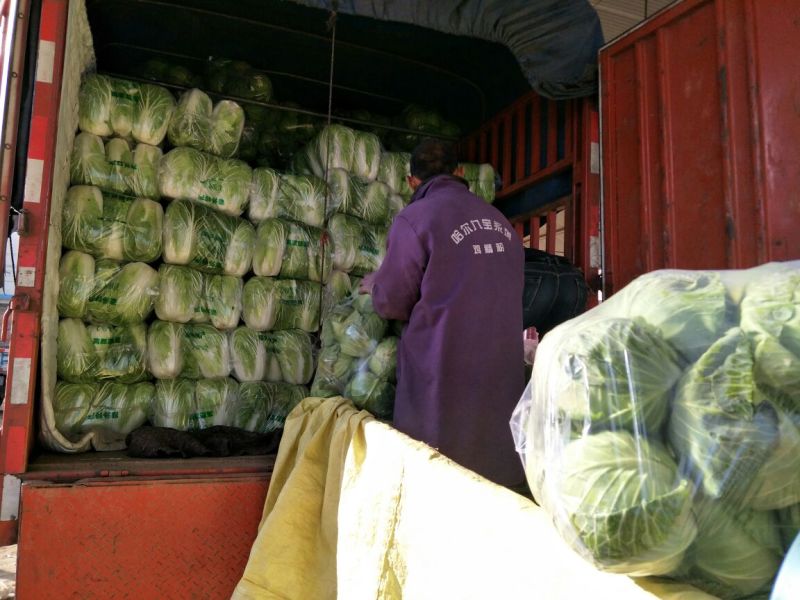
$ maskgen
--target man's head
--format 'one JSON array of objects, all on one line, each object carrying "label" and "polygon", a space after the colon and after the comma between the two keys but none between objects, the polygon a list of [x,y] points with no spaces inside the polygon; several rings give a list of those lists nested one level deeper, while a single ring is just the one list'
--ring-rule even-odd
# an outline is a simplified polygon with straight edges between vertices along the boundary
[{"label": "man's head", "polygon": [[443,174],[459,174],[460,169],[454,145],[447,141],[429,138],[425,138],[413,151],[410,163],[410,175],[407,182],[414,191],[420,185],[432,177]]}]

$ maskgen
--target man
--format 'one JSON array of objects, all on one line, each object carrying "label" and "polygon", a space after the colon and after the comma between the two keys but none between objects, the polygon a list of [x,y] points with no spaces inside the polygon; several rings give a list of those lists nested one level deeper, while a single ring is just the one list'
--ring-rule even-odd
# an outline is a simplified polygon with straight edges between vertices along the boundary
[{"label": "man", "polygon": [[445,455],[497,483],[514,487],[524,482],[524,474],[510,434],[509,418],[524,389],[522,305],[524,255],[521,240],[501,212],[470,192],[466,182],[461,178],[455,153],[451,145],[437,140],[425,140],[412,153],[409,182],[415,192],[409,205],[397,215],[389,232],[387,254],[379,270],[363,278],[361,293],[371,293],[375,309],[382,318],[408,321],[399,344],[394,424],[397,429],[438,449]]}]

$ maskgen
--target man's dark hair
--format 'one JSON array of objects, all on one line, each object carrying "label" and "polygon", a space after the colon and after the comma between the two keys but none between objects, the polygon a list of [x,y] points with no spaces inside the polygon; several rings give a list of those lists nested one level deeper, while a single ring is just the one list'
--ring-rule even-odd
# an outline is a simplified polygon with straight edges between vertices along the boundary
[{"label": "man's dark hair", "polygon": [[435,176],[443,174],[452,174],[458,166],[457,155],[453,144],[443,140],[426,138],[413,149],[410,164],[410,174],[423,182]]}]

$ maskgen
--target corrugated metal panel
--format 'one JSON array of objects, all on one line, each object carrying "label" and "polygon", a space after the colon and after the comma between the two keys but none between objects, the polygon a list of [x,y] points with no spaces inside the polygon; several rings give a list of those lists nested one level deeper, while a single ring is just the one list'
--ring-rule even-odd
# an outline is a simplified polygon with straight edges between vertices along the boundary
[{"label": "corrugated metal panel", "polygon": [[267,486],[267,476],[250,476],[212,479],[132,480],[87,481],[73,485],[23,484],[18,552],[17,593],[20,598],[166,598],[229,598],[244,569],[261,517]]},{"label": "corrugated metal panel", "polygon": [[793,60],[800,50],[800,3],[793,0],[754,1],[686,0],[600,51],[601,74],[606,290],[613,293],[641,273],[660,268],[743,268],[768,261],[800,258],[800,159],[796,141],[800,135],[800,83]]}]

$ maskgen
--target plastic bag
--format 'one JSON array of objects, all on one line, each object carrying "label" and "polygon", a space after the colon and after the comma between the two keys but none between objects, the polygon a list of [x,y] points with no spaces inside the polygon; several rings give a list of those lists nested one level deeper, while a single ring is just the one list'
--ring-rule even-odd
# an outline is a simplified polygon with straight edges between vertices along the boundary
[{"label": "plastic bag", "polygon": [[247,163],[236,159],[227,159],[186,147],[180,147],[167,152],[161,159],[158,175],[159,192],[162,196],[172,199],[191,199],[226,215],[238,217],[246,210],[252,182],[252,169]]},{"label": "plastic bag", "polygon": [[152,262],[160,258],[162,251],[163,208],[158,202],[145,198],[137,198],[101,191],[98,187],[78,185],[70,188],[67,193],[62,214],[62,243],[67,249],[77,250],[90,254],[94,257],[128,261]]},{"label": "plastic bag", "polygon": [[208,273],[232,275],[241,278],[251,269],[256,235],[253,225],[246,220],[221,213],[202,205],[185,200],[178,200],[169,204],[165,212],[163,228],[163,261],[170,264],[190,266]]},{"label": "plastic bag", "polygon": [[225,158],[230,158],[236,154],[243,131],[245,120],[245,113],[240,105],[230,100],[222,100],[214,104],[207,94],[195,88],[182,93],[168,126],[168,137],[171,144],[177,147],[185,146]]},{"label": "plastic bag", "polygon": [[127,140],[120,138],[113,138],[105,142],[98,136],[83,132],[75,136],[70,161],[70,182],[74,185],[85,185],[96,186],[105,191],[123,194],[155,200],[159,200],[158,171],[163,151],[158,147],[140,143],[131,148]]},{"label": "plastic bag", "polygon": [[322,346],[311,392],[315,396],[327,397],[342,395],[351,399],[357,407],[367,410],[380,418],[390,418],[393,410],[395,388],[398,338],[390,334],[390,324],[375,313],[370,296],[355,291],[332,310],[323,323],[321,338]]},{"label": "plastic bag", "polygon": [[82,131],[104,137],[115,136],[122,138],[132,137],[136,141],[155,146],[162,142],[166,134],[169,123],[176,106],[175,99],[166,88],[150,84],[143,84],[96,74],[90,74],[82,81],[79,97],[79,126]]},{"label": "plastic bag", "polygon": [[243,298],[242,319],[248,327],[256,331],[264,331],[298,329],[308,332],[315,332],[319,329],[322,289],[319,283],[308,281],[255,276],[250,278],[244,285]]},{"label": "plastic bag", "polygon": [[741,598],[768,591],[787,547],[780,518],[800,502],[800,261],[736,271],[657,271],[640,277],[598,307],[551,330],[539,344],[531,381],[513,415],[511,427],[533,493],[574,549],[603,570],[635,576],[660,575],[685,581],[722,598]]},{"label": "plastic bag", "polygon": [[270,168],[256,168],[253,172],[252,183],[248,205],[248,219],[257,224],[268,218],[283,218],[293,220],[318,228],[323,227],[326,221],[337,209],[335,199],[331,194],[325,181],[313,175],[302,175],[282,174]]},{"label": "plastic bag", "polygon": [[270,218],[262,221],[258,226],[253,254],[253,271],[258,276],[280,277],[287,279],[299,279],[325,283],[332,268],[331,247],[325,241],[323,230],[300,223],[281,219]]},{"label": "plastic bag", "polygon": [[76,251],[69,251],[62,256],[59,267],[59,286],[57,302],[59,316],[90,320],[94,322],[122,325],[146,321],[152,311],[155,300],[159,293],[159,276],[156,270],[142,262],[122,263],[106,259],[95,260],[89,255]]}]

